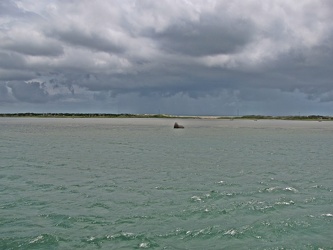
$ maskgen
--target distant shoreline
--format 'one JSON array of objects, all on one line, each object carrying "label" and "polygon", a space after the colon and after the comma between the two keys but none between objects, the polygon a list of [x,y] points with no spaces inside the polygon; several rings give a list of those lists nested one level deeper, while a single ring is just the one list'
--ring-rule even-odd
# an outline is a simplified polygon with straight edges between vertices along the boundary
[{"label": "distant shoreline", "polygon": [[192,119],[224,119],[237,120],[241,119],[252,120],[297,120],[320,121],[333,121],[333,117],[331,116],[314,115],[304,116],[270,116],[256,115],[234,116],[194,116],[159,114],[118,114],[96,113],[4,113],[0,115],[0,117],[15,117],[46,118],[155,118]]}]

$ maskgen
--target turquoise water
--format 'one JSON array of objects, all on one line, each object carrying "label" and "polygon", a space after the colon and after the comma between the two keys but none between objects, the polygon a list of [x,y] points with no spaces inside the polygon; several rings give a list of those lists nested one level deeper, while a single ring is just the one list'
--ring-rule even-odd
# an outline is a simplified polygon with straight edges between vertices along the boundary
[{"label": "turquoise water", "polygon": [[197,120],[188,119],[176,121],[186,126],[184,130],[173,130],[173,119],[122,119],[0,118],[0,249],[333,249],[333,173],[332,169],[333,155],[333,123],[312,121],[279,121]]}]

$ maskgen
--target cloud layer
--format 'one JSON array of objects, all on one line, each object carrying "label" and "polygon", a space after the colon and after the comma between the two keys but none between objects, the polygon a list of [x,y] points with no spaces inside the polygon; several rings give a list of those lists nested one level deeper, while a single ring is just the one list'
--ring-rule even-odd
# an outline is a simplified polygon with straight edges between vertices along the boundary
[{"label": "cloud layer", "polygon": [[331,112],[330,105],[333,100],[333,5],[330,0],[307,0],[299,1],[277,0],[266,1],[252,0],[245,1],[209,0],[172,0],[156,1],[152,0],[72,1],[9,0],[0,2],[0,112],[39,112],[113,112],[213,114],[233,114],[240,109],[245,113],[259,113],[288,114],[292,112]]}]

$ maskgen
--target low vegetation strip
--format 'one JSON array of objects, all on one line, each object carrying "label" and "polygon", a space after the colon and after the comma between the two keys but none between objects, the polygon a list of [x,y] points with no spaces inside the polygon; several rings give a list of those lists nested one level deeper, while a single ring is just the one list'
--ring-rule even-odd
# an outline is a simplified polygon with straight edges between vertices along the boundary
[{"label": "low vegetation strip", "polygon": [[237,119],[260,120],[267,120],[271,119],[278,120],[305,120],[332,121],[333,117],[331,116],[314,115],[304,116],[270,116],[256,115],[234,116],[185,116],[179,115],[157,114],[129,114],[125,113],[119,114],[95,113],[4,113],[0,115],[0,117],[29,117],[52,118],[161,118],[196,119]]},{"label": "low vegetation strip", "polygon": [[270,119],[287,120],[333,120],[333,117],[329,116],[316,115],[302,116],[271,116],[253,115],[246,115],[248,116],[235,117],[235,119],[252,119],[256,120],[263,119]]},{"label": "low vegetation strip", "polygon": [[173,117],[168,115],[152,114],[116,114],[94,113],[3,113],[5,114],[0,114],[0,117],[34,117],[49,118],[47,117],[54,118],[52,117],[59,118],[166,118]]}]

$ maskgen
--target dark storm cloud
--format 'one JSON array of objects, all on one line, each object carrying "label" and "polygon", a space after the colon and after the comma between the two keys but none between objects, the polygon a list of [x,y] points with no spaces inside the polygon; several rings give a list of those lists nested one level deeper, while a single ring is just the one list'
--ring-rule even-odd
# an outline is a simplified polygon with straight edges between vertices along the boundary
[{"label": "dark storm cloud", "polygon": [[45,90],[43,84],[36,82],[24,83],[26,82],[11,82],[8,86],[11,90],[12,92],[14,97],[18,100],[23,102],[34,103],[44,103],[48,101],[48,94]]},{"label": "dark storm cloud", "polygon": [[0,68],[5,69],[21,69],[25,67],[25,59],[20,55],[15,53],[7,52],[1,52],[0,50]]},{"label": "dark storm cloud", "polygon": [[9,91],[6,85],[5,84],[1,84],[0,82],[0,103],[10,102],[12,101],[11,98]]},{"label": "dark storm cloud", "polygon": [[223,17],[223,18],[213,15],[207,15],[201,17],[197,22],[183,21],[171,25],[161,32],[154,31],[152,35],[154,39],[158,40],[160,44],[160,49],[170,53],[175,53],[184,54],[192,56],[199,56],[219,54],[230,54],[234,53],[250,42],[253,36],[254,28],[250,20],[235,19]]},{"label": "dark storm cloud", "polygon": [[4,70],[0,69],[0,82],[3,81],[11,81],[20,80],[24,81],[29,80],[35,77],[36,76],[34,72],[29,72],[22,70]]},{"label": "dark storm cloud", "polygon": [[[78,1],[52,0],[48,1],[28,0],[14,1],[0,1],[0,81],[2,102],[15,100],[19,103],[54,103],[52,110],[57,106],[78,108],[81,101],[83,109],[91,105],[114,105],[119,98],[133,98],[135,110],[146,109],[160,98],[163,109],[170,110],[165,106],[176,100],[191,112],[204,103],[208,109],[200,108],[201,112],[212,113],[207,109],[218,110],[222,105],[229,112],[247,104],[254,109],[271,102],[270,107],[275,113],[279,108],[272,108],[280,102],[281,110],[286,108],[287,100],[296,106],[303,100],[305,107],[333,101],[333,43],[333,4],[327,0],[314,1],[310,0],[297,1],[275,0],[268,1],[184,0],[175,1],[171,0],[155,1],[151,0],[93,1],[84,0]],[[293,96],[298,100],[297,104],[291,101]]]}]

